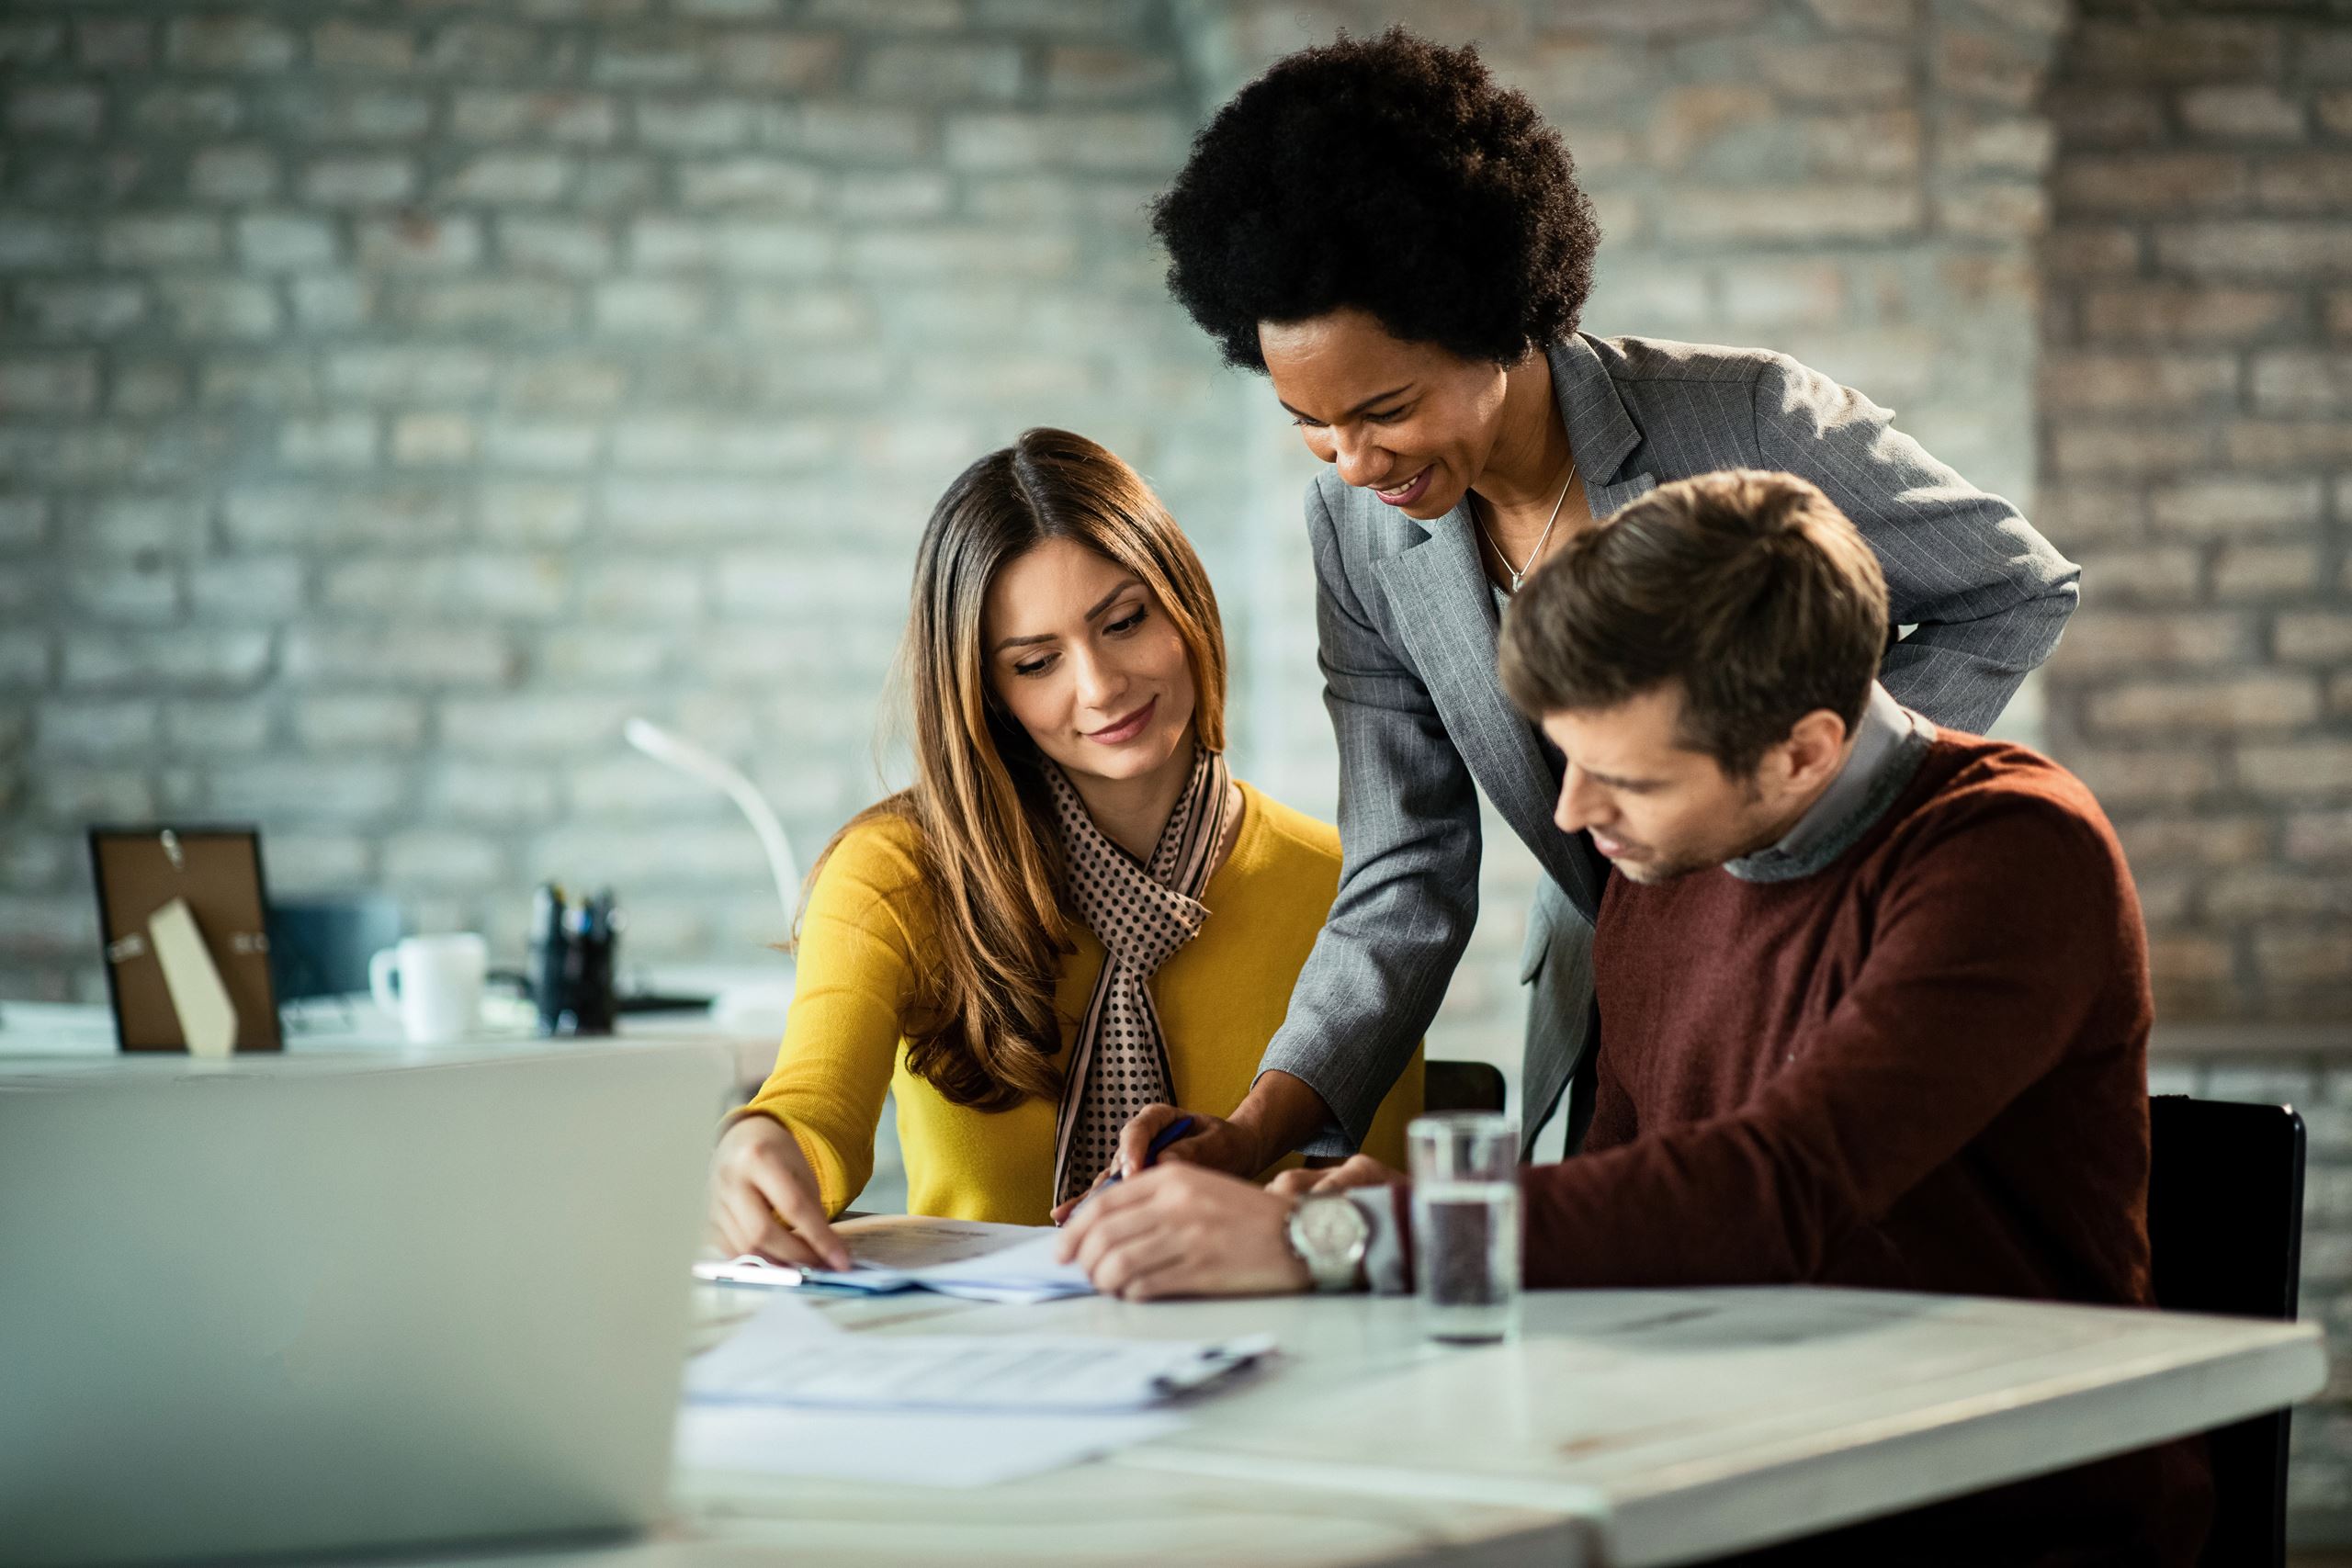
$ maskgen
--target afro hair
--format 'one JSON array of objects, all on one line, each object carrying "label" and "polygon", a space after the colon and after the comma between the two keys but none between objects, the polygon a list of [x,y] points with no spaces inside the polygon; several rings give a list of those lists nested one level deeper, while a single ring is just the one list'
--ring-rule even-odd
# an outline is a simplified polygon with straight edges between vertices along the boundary
[{"label": "afro hair", "polygon": [[1284,57],[1227,103],[1198,134],[1186,164],[1153,209],[1153,228],[1170,254],[1170,289],[1235,365],[1263,371],[1258,323],[1300,321],[1345,306],[1366,310],[1399,339],[1437,344],[1460,356],[1508,364],[1573,332],[1590,288],[1600,229],[1563,141],[1522,94],[1498,85],[1471,46],[1453,50],[1394,27],[1375,39],[1341,39]]}]

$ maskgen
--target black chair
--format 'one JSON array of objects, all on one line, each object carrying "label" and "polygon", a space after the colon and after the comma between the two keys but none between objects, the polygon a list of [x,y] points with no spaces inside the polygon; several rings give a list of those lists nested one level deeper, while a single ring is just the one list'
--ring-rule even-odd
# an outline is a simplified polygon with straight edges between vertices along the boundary
[{"label": "black chair", "polygon": [[[2151,1161],[2147,1217],[2156,1304],[2173,1310],[2288,1320],[2297,1316],[2305,1151],[2303,1119],[2290,1107],[2212,1101],[2166,1094],[2150,1100]],[[2285,1562],[2286,1473],[2290,1413],[2282,1409],[2208,1434],[2217,1503],[2212,1531],[2200,1560],[2207,1568],[2240,1568]]]},{"label": "black chair", "polygon": [[1430,1112],[1478,1111],[1500,1112],[1505,1107],[1506,1085],[1499,1069],[1487,1063],[1453,1060],[1427,1060],[1424,1068],[1424,1109]]}]

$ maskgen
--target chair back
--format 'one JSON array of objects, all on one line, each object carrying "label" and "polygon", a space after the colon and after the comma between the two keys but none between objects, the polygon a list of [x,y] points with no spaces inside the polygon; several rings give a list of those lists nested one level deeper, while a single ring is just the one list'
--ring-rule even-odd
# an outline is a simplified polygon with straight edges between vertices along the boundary
[{"label": "chair back", "polygon": [[[2304,1122],[2291,1107],[2207,1100],[2167,1095],[2150,1098],[2151,1157],[2147,1214],[2154,1290],[2157,1306],[2173,1310],[2290,1320],[2297,1314],[2305,1155]],[[2279,1411],[2208,1434],[2216,1504],[2212,1531],[2200,1560],[2208,1568],[2284,1563],[2286,1474],[2290,1411]]]},{"label": "chair back", "polygon": [[1430,1112],[1482,1111],[1501,1112],[1505,1107],[1506,1085],[1501,1071],[1490,1064],[1473,1061],[1431,1059],[1424,1064],[1424,1109]]}]

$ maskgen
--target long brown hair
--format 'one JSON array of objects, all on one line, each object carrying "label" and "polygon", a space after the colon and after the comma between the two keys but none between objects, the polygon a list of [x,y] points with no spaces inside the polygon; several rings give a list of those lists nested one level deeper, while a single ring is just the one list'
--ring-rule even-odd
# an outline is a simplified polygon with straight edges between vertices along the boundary
[{"label": "long brown hair", "polygon": [[1064,430],[1036,427],[967,468],[936,503],[920,544],[899,671],[911,707],[915,780],[910,787],[859,814],[831,841],[878,818],[906,821],[916,829],[921,889],[934,901],[935,949],[922,955],[922,1009],[904,1021],[909,1069],[954,1102],[992,1111],[1059,1095],[1062,1028],[1053,999],[1062,961],[1071,951],[1064,906],[1065,874],[1035,742],[998,701],[989,677],[981,619],[988,592],[999,570],[1046,539],[1070,539],[1131,572],[1150,592],[1185,644],[1195,690],[1194,733],[1201,747],[1223,750],[1227,665],[1221,619],[1208,578],[1190,543],[1141,476],[1102,445]]}]

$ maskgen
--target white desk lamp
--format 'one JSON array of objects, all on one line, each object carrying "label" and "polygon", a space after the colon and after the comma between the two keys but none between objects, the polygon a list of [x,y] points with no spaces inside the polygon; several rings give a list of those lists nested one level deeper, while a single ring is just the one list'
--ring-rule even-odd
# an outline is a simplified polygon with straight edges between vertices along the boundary
[{"label": "white desk lamp", "polygon": [[[800,875],[786,834],[768,801],[743,772],[702,748],[639,716],[626,720],[622,734],[628,744],[645,755],[709,784],[727,795],[749,820],[764,851],[787,929],[796,910]],[[723,985],[712,1003],[712,1017],[724,1029],[780,1034],[794,987],[788,977]]]}]

